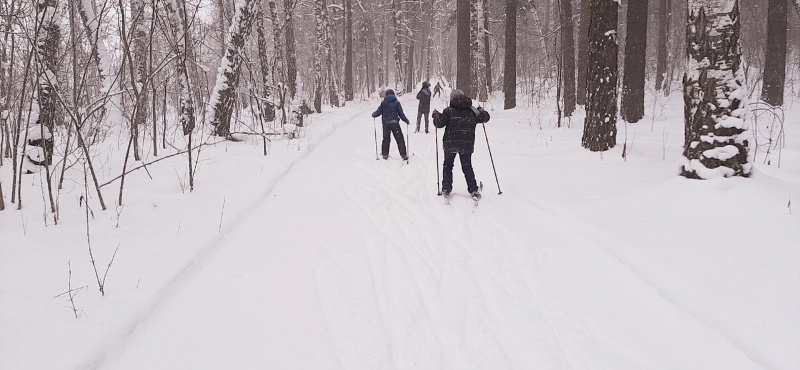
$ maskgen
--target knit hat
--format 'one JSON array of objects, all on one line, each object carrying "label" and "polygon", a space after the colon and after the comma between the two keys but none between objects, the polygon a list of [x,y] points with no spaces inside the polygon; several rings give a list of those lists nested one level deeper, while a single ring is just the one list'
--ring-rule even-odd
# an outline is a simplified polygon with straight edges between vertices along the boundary
[{"label": "knit hat", "polygon": [[395,92],[391,89],[387,89],[385,92],[385,94],[386,96],[391,95],[395,95]]},{"label": "knit hat", "polygon": [[461,96],[465,95],[463,91],[460,89],[454,89],[453,91],[452,89],[450,96],[450,100],[452,100],[459,96]]},{"label": "knit hat", "polygon": [[431,86],[430,85],[427,81],[423,81],[425,82],[422,82],[422,86],[423,88],[427,88]]}]

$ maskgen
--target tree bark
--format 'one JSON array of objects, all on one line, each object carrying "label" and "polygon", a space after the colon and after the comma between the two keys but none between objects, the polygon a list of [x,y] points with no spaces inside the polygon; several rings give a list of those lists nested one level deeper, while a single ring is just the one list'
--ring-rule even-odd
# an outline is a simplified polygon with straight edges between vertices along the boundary
[{"label": "tree bark", "polygon": [[[688,59],[687,70],[683,77],[685,110],[685,130],[684,161],[680,175],[690,178],[707,179],[722,176],[750,176],[752,165],[749,158],[748,147],[749,128],[746,119],[747,110],[746,93],[743,86],[741,66],[740,19],[738,0],[690,0],[686,36]],[[709,65],[708,60],[716,62]]]},{"label": "tree bark", "polygon": [[187,63],[187,52],[190,41],[187,21],[185,0],[167,0],[164,5],[174,39],[173,51],[175,54],[176,82],[180,93],[179,97],[180,103],[180,115],[179,119],[184,135],[190,135],[195,127],[195,111],[191,86],[191,80],[188,72]]},{"label": "tree bark", "polygon": [[314,61],[314,103],[313,101],[314,108],[317,113],[322,113],[322,96],[323,74],[322,65],[324,54],[324,40],[325,36],[323,16],[326,0],[316,0],[315,3],[314,11],[316,31]]},{"label": "tree bark", "polygon": [[[276,116],[275,106],[272,101],[272,92],[275,81],[273,74],[273,70],[269,64],[269,56],[264,28],[264,21],[265,15],[261,12],[255,16],[256,18],[256,25],[258,56],[261,73],[261,91],[263,99],[259,99],[258,103],[262,108],[258,111],[263,115],[263,119],[268,122],[274,121]],[[272,1],[269,3],[275,5]]]},{"label": "tree bark", "polygon": [[516,107],[516,83],[517,61],[517,47],[516,43],[517,35],[517,0],[505,0],[505,44],[503,88],[504,96],[504,109],[512,109]]},{"label": "tree bark", "polygon": [[393,0],[392,5],[392,17],[394,28],[394,45],[395,71],[395,87],[403,86],[403,72],[402,47],[402,40],[403,36],[402,27],[402,6],[400,0]]},{"label": "tree bark", "polygon": [[768,5],[766,55],[764,69],[764,79],[761,98],[764,102],[774,106],[779,106],[783,105],[784,99],[784,89],[786,69],[787,33],[787,0],[769,0]]},{"label": "tree bark", "polygon": [[297,0],[284,0],[285,22],[286,57],[287,67],[286,66],[287,80],[287,85],[290,97],[294,100],[297,88],[297,66],[294,34],[293,17],[295,5]]},{"label": "tree bark", "polygon": [[668,37],[670,25],[671,4],[669,0],[659,0],[659,18],[658,31],[657,56],[657,60],[655,84],[655,88],[657,91],[665,89],[664,82],[666,78],[667,71]]},{"label": "tree bark", "polygon": [[588,64],[587,77],[587,109],[582,142],[582,146],[592,151],[605,151],[612,148],[616,145],[617,97],[618,61],[618,46],[616,41],[618,20],[618,10],[619,4],[614,0],[591,0],[589,34]]},{"label": "tree bark", "polygon": [[345,84],[344,88],[345,92],[345,101],[353,101],[353,57],[354,59],[353,50],[353,17],[352,0],[345,0],[345,15],[346,19],[345,44],[346,51],[345,52]]},{"label": "tree bark", "polygon": [[571,0],[559,0],[561,8],[561,30],[562,46],[561,50],[562,58],[562,75],[564,91],[563,99],[564,105],[564,117],[570,117],[574,111],[576,106],[575,65],[575,42],[573,32],[572,7]]},{"label": "tree bark", "polygon": [[468,96],[473,96],[471,89],[471,85],[472,75],[471,71],[472,67],[472,59],[470,37],[470,0],[457,0],[456,7],[457,33],[457,40],[456,45],[457,49],[456,64],[456,87],[462,90]]},{"label": "tree bark", "polygon": [[241,54],[243,50],[245,40],[251,29],[255,16],[254,10],[256,1],[252,0],[240,0],[236,4],[233,20],[226,41],[225,54],[221,61],[214,88],[211,93],[208,105],[208,115],[211,119],[211,123],[215,128],[215,135],[225,137],[230,136],[230,122],[233,111],[241,66],[243,59]]},{"label": "tree bark", "polygon": [[632,0],[628,3],[624,69],[621,113],[623,120],[633,123],[637,122],[644,116],[644,94],[647,32],[648,0]]},{"label": "tree bark", "polygon": [[576,98],[577,104],[582,105],[586,105],[587,89],[587,79],[589,39],[590,9],[590,0],[578,0],[580,3],[580,20],[578,36],[577,67],[577,75]]}]

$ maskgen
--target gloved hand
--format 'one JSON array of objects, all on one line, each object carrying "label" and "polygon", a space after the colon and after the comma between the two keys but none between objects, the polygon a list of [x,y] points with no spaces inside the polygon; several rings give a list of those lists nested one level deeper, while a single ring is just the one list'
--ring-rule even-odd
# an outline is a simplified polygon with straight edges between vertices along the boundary
[{"label": "gloved hand", "polygon": [[434,109],[432,113],[432,117],[435,117],[441,114],[438,110]]}]

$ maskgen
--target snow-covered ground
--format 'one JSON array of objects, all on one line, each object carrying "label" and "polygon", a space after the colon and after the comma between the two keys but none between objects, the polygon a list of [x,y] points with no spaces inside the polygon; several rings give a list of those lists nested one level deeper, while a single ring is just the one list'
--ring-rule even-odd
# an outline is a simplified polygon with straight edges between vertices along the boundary
[{"label": "snow-covered ground", "polygon": [[[796,369],[800,361],[800,114],[786,113],[786,147],[766,165],[760,151],[752,179],[687,180],[677,175],[683,141],[682,101],[678,95],[647,101],[648,115],[639,123],[627,125],[627,158],[622,157],[626,128],[621,122],[617,147],[603,155],[581,149],[582,113],[577,114],[570,127],[555,128],[550,107],[502,110],[500,100],[486,106],[493,118],[485,125],[503,195],[498,191],[481,126],[473,162],[485,196],[474,209],[457,163],[454,173],[454,198],[449,206],[437,194],[435,134],[410,134],[410,164],[402,163],[393,142],[389,161],[376,160],[372,113],[378,101],[363,102],[314,116],[297,139],[274,138],[265,158],[258,138],[202,148],[194,191],[188,192],[184,156],[176,156],[133,173],[125,179],[124,207],[114,207],[120,182],[102,188],[110,209],[103,212],[89,191],[91,244],[101,277],[118,246],[101,297],[89,257],[83,207],[83,173],[74,168],[59,198],[61,223],[44,222],[40,175],[25,176],[22,212],[10,203],[10,164],[0,168],[8,209],[0,215],[0,369],[100,368],[105,369],[333,368],[364,369]],[[98,154],[104,180],[120,173],[124,137],[111,153]],[[416,118],[416,100],[408,95],[400,98],[410,119]],[[64,295],[68,288],[86,286],[74,297],[77,319]],[[432,106],[441,110],[446,102],[438,99]]]}]

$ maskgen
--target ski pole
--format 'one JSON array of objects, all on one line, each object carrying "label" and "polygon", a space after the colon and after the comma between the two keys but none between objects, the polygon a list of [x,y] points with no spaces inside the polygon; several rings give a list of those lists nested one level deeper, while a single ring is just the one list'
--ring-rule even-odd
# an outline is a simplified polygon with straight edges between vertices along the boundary
[{"label": "ski pole", "polygon": [[498,195],[499,195],[503,194],[500,188],[499,182],[496,171],[495,164],[494,164],[490,146],[489,143],[488,136],[487,132],[485,128],[485,124],[482,124],[487,144],[487,146],[489,153],[494,173],[498,188]]},{"label": "ski pole", "polygon": [[373,118],[373,126],[374,130],[375,144],[376,160],[379,160],[378,153],[377,135],[376,120],[374,116]]},{"label": "ski pole", "polygon": [[406,141],[407,151],[406,160],[407,164],[409,163],[410,155],[410,124],[407,123],[407,137]]},{"label": "ski pole", "polygon": [[438,127],[435,128],[436,151],[436,159],[437,181],[437,195],[440,196],[442,195],[440,184],[440,172],[439,167],[438,136]]}]

